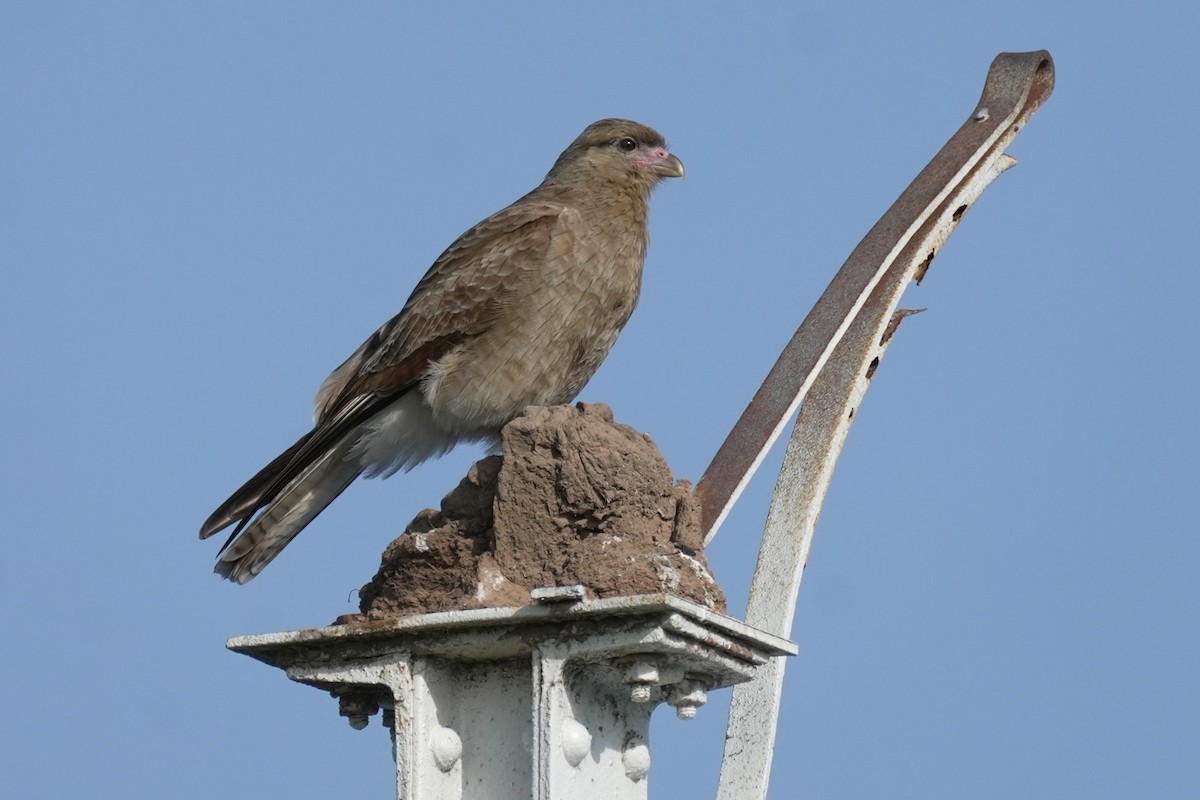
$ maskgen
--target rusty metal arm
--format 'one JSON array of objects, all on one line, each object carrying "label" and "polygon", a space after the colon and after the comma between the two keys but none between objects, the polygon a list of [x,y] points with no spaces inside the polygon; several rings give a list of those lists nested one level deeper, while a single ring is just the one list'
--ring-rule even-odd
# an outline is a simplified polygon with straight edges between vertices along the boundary
[{"label": "rusty metal arm", "polygon": [[[710,539],[791,414],[801,407],[773,496],[747,609],[746,624],[779,636],[789,636],[802,574],[823,500],[849,427],[878,364],[905,313],[895,311],[909,281],[920,278],[961,217],[996,177],[1016,162],[1003,151],[1053,88],[1053,64],[1047,51],[999,55],[992,64],[980,102],[968,120],[857,247],[801,326],[699,483],[706,535]],[[753,681],[734,688],[717,800],[752,800],[766,797],[784,671],[785,659],[776,658],[760,669]]]},{"label": "rusty metal arm", "polygon": [[803,401],[817,375],[879,281],[920,230],[933,220],[942,240],[948,236],[966,208],[948,204],[946,199],[1003,156],[1004,149],[1049,95],[1053,86],[1053,63],[1047,51],[998,55],[990,68],[983,94],[973,113],[860,242],[799,327],[697,484],[706,543],[711,540],[772,445]]}]

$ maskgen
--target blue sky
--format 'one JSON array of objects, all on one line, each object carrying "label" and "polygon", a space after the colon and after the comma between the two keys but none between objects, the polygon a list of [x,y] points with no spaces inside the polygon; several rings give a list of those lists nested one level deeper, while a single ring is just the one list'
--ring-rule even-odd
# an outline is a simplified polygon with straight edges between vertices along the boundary
[{"label": "blue sky", "polygon": [[[216,543],[196,541],[197,526],[232,489],[306,429],[315,386],[378,325],[395,313],[431,260],[466,227],[533,187],[583,125],[603,116],[629,116],[661,129],[689,172],[657,193],[642,305],[583,396],[654,437],[678,476],[697,479],[780,349],[851,248],[974,107],[989,63],[998,51],[1049,48],[1059,69],[1056,93],[1009,150],[1021,162],[983,195],[904,306],[930,308],[901,329],[860,411],[825,507],[798,604],[772,795],[832,798],[1194,798],[1200,791],[1200,644],[1197,527],[1196,320],[1200,7],[1193,3],[964,2],[481,4],[287,2],[9,3],[0,14],[0,350],[5,546],[0,557],[0,783],[8,797],[389,797],[392,766],[383,729],[352,732],[329,699],[223,647],[227,636],[321,625],[353,607],[384,546],[420,508],[437,504],[479,453],[466,448],[408,475],[354,485],[254,584],[235,588],[210,574]],[[685,725],[663,710],[655,721],[652,797],[713,796],[728,692]],[[780,453],[774,454],[708,553],[739,614]]]}]

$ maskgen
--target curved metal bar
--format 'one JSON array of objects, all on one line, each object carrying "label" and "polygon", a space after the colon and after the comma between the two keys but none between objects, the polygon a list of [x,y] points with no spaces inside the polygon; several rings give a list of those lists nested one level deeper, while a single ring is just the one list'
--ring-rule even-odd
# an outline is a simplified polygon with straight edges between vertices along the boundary
[{"label": "curved metal bar", "polygon": [[[930,262],[963,215],[994,179],[1016,162],[1002,152],[1053,89],[1053,65],[1047,51],[1022,54],[1000,54],[992,64],[982,98],[969,119],[857,247],[795,335],[701,481],[702,501],[717,504],[704,509],[709,539],[795,408],[803,401],[771,502],[747,610],[746,623],[777,636],[789,636],[799,587],[819,513],[840,451],[869,382],[905,312],[895,311],[909,281],[922,278]],[[766,797],[785,663],[780,656],[758,670],[753,681],[734,688],[717,800],[752,800]]]},{"label": "curved metal bar", "polygon": [[1026,53],[1003,53],[993,60],[980,102],[971,115],[859,243],[795,333],[697,484],[705,542],[710,541],[789,419],[795,414],[817,375],[882,276],[915,235],[945,203],[949,194],[968,180],[984,161],[998,158],[1023,125],[1044,102],[1053,88],[1054,65],[1047,50]]}]

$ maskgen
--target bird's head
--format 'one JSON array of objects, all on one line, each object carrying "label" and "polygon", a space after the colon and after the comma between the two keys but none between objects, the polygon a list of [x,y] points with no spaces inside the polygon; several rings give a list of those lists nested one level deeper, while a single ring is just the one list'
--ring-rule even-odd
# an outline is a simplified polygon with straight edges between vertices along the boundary
[{"label": "bird's head", "polygon": [[685,168],[679,158],[668,151],[664,138],[657,131],[634,121],[619,119],[604,119],[589,125],[561,155],[547,177],[548,182],[583,180],[609,182],[642,189],[647,193],[665,177],[683,177]]}]

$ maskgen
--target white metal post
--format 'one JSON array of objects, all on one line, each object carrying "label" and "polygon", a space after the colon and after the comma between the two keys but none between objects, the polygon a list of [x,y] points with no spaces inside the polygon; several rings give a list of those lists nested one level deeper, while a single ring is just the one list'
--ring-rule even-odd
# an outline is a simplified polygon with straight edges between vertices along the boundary
[{"label": "white metal post", "polygon": [[330,691],[353,726],[362,727],[379,711],[393,735],[398,799],[406,800],[646,800],[651,757],[648,729],[652,708],[666,701],[685,719],[694,716],[709,690],[747,681],[770,657],[795,654],[794,644],[670,595],[646,595],[593,601],[557,602],[526,607],[452,612],[232,639],[228,647],[284,669],[291,679]]}]

